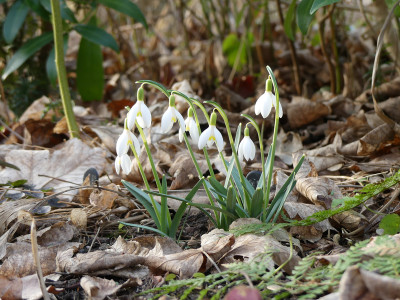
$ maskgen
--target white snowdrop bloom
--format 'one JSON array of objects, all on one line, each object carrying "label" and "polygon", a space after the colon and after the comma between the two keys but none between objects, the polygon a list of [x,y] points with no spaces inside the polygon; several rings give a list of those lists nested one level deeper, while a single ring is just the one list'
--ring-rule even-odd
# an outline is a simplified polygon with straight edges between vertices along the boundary
[{"label": "white snowdrop bloom", "polygon": [[125,174],[129,174],[131,169],[131,161],[128,155],[126,153],[119,156],[118,155],[115,161],[115,169],[117,174],[121,173],[120,172],[121,167],[122,169],[122,170]]},{"label": "white snowdrop bloom", "polygon": [[178,121],[180,128],[180,130],[184,131],[185,129],[185,122],[182,116],[179,112],[175,107],[175,96],[171,95],[169,99],[169,106],[167,110],[163,115],[161,121],[161,128],[164,133],[166,133],[171,130],[174,124],[174,123]]},{"label": "white snowdrop bloom", "polygon": [[130,131],[133,127],[136,120],[140,127],[145,128],[149,128],[151,125],[152,119],[150,111],[144,102],[144,90],[141,86],[138,90],[137,95],[137,101],[132,107],[129,111],[127,115],[127,126]]},{"label": "white snowdrop bloom", "polygon": [[[133,145],[137,154],[140,155],[140,144],[138,140],[134,134],[125,126],[123,133],[120,136],[117,141],[116,146],[116,151],[118,156],[121,156],[129,151],[131,145]],[[126,120],[125,125],[127,122]]]},{"label": "white snowdrop bloom", "polygon": [[[266,83],[266,91],[260,96],[256,102],[255,107],[255,111],[256,115],[261,114],[263,118],[267,118],[271,111],[272,107],[275,107],[276,103],[276,97],[272,92],[272,81],[269,77]],[[283,111],[280,101],[279,103],[279,117],[281,118],[283,115]]]},{"label": "white snowdrop bloom", "polygon": [[239,145],[238,152],[239,160],[243,162],[243,158],[247,160],[253,160],[255,157],[256,150],[255,145],[249,136],[249,130],[247,126],[246,127],[244,131],[244,137],[240,143]]},{"label": "white snowdrop bloom", "polygon": [[216,127],[216,122],[217,116],[215,112],[214,111],[211,115],[209,127],[201,134],[199,138],[198,145],[199,149],[205,148],[206,144],[209,148],[211,147],[213,143],[215,143],[218,150],[220,153],[223,149],[223,140],[222,136],[220,132]]},{"label": "white snowdrop bloom", "polygon": [[[193,141],[193,142],[197,144],[199,139],[199,131],[195,120],[193,116],[194,115],[193,110],[194,109],[190,108],[188,110],[188,116],[186,120],[185,121],[185,131],[188,131]],[[179,132],[179,141],[182,142],[183,140],[183,132],[184,132],[180,127]]]}]

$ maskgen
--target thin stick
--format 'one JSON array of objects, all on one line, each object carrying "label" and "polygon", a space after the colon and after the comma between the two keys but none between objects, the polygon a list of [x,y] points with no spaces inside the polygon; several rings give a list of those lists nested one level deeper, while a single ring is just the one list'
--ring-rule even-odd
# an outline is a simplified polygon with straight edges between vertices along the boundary
[{"label": "thin stick", "polygon": [[37,237],[36,232],[36,225],[35,218],[32,218],[31,231],[31,239],[32,251],[34,262],[36,266],[38,278],[39,279],[40,287],[42,291],[43,297],[46,300],[50,300],[44,281],[42,270],[40,263],[40,259],[38,251]]}]

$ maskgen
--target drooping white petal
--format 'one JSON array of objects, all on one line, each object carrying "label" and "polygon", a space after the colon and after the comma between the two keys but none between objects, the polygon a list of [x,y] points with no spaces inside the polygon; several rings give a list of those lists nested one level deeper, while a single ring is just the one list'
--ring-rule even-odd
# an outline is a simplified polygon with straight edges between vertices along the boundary
[{"label": "drooping white petal", "polygon": [[243,153],[244,139],[240,142],[238,149],[238,155],[239,161],[241,161],[242,163],[243,159]]},{"label": "drooping white petal", "polygon": [[254,159],[255,155],[255,146],[249,136],[245,136],[242,142],[243,142],[243,151],[244,157],[246,160],[250,160]]},{"label": "drooping white petal", "polygon": [[174,122],[173,118],[176,121],[175,115],[172,107],[169,107],[165,113],[163,115],[161,121],[161,128],[164,133],[167,133],[173,126]]},{"label": "drooping white petal", "polygon": [[279,100],[279,118],[282,118],[283,114],[283,109],[281,104]]},{"label": "drooping white petal", "polygon": [[121,156],[123,154],[127,153],[129,149],[128,141],[128,137],[129,138],[124,129],[123,133],[120,136],[117,141],[116,146],[116,152],[118,156]]},{"label": "drooping white petal", "polygon": [[267,118],[271,111],[273,103],[273,97],[274,97],[272,93],[270,92],[265,92],[264,95],[263,101],[261,109],[261,116],[262,114],[263,118]]},{"label": "drooping white petal", "polygon": [[198,143],[198,147],[199,149],[203,149],[206,145],[210,137],[211,133],[211,126],[210,126],[200,135]]},{"label": "drooping white petal", "polygon": [[258,115],[261,113],[261,109],[263,101],[263,97],[265,94],[265,93],[261,95],[257,100],[255,106],[255,114]]},{"label": "drooping white petal", "polygon": [[197,125],[194,119],[192,118],[190,118],[189,123],[189,132],[192,139],[194,143],[198,143],[199,137],[199,131],[197,127]]},{"label": "drooping white petal", "polygon": [[220,152],[224,149],[223,148],[224,144],[222,135],[218,129],[216,128],[214,129],[215,141],[216,145],[219,153]]},{"label": "drooping white petal", "polygon": [[148,107],[143,103],[142,102],[141,109],[141,118],[138,119],[140,119],[142,124],[139,123],[139,121],[138,121],[139,125],[143,128],[149,128],[151,125],[152,120],[151,113]]},{"label": "drooping white petal", "polygon": [[130,131],[128,131],[130,139],[130,143],[131,141],[133,145],[138,156],[139,154],[140,156],[141,150],[139,141],[134,134]]},{"label": "drooping white petal", "polygon": [[127,126],[129,130],[131,130],[135,124],[135,123],[139,109],[140,109],[140,105],[141,101],[137,101],[132,107],[129,111],[127,115]]},{"label": "drooping white petal", "polygon": [[120,171],[120,169],[121,161],[120,156],[117,156],[115,160],[115,169],[117,174],[119,175]]},{"label": "drooping white petal", "polygon": [[177,108],[173,108],[175,112],[176,117],[178,121],[180,128],[180,130],[186,130],[185,127],[186,127],[185,125],[185,121],[184,119],[178,110],[175,109]]},{"label": "drooping white petal", "polygon": [[183,132],[180,127],[178,135],[180,143],[181,142],[183,141]]},{"label": "drooping white petal", "polygon": [[128,155],[127,154],[123,154],[120,158],[120,162],[122,169],[125,174],[129,174],[131,169],[131,161]]}]

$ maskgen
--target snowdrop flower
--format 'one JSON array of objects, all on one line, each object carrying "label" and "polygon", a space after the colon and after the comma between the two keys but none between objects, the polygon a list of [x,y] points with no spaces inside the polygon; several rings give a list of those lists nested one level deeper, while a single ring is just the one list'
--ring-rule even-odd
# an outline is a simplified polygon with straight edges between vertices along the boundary
[{"label": "snowdrop flower", "polygon": [[220,132],[216,127],[216,123],[217,115],[214,111],[211,115],[209,127],[201,134],[199,138],[198,145],[199,149],[203,149],[206,145],[206,143],[208,147],[211,147],[213,143],[215,143],[219,152],[223,151],[223,140],[222,136]]},{"label": "snowdrop flower", "polygon": [[238,152],[239,160],[243,162],[243,158],[247,160],[253,160],[255,156],[256,149],[254,144],[252,140],[250,139],[249,134],[249,129],[246,125],[246,127],[244,131],[244,137],[240,143],[239,145]]},{"label": "snowdrop flower", "polygon": [[120,171],[121,166],[122,168],[122,169],[125,174],[129,174],[130,173],[131,165],[131,161],[129,157],[126,153],[125,153],[120,156],[118,155],[115,161],[115,169],[117,174],[119,175]]},{"label": "snowdrop flower", "polygon": [[172,129],[174,123],[178,121],[180,128],[180,130],[184,131],[185,129],[185,122],[182,116],[176,108],[175,105],[175,96],[172,94],[169,99],[169,107],[165,113],[163,115],[161,121],[161,129],[162,129],[164,133],[166,133]]},{"label": "snowdrop flower", "polygon": [[132,107],[128,113],[127,116],[128,123],[127,121],[128,129],[130,130],[132,129],[135,123],[136,120],[141,128],[148,128],[151,126],[151,122],[152,120],[150,111],[144,102],[144,91],[143,87],[140,87],[137,92],[137,102]]},{"label": "snowdrop flower", "polygon": [[122,157],[123,154],[127,154],[128,151],[131,145],[135,147],[134,148],[137,154],[140,155],[140,145],[138,140],[134,134],[128,129],[127,124],[128,122],[126,118],[125,123],[125,127],[123,132],[118,139],[116,145],[116,150],[118,157]]},{"label": "snowdrop flower", "polygon": [[[193,142],[197,144],[199,139],[199,133],[197,125],[195,120],[193,116],[194,114],[193,109],[190,107],[188,110],[188,117],[185,121],[185,131],[189,131],[191,137],[193,141]],[[183,134],[184,132],[180,127],[179,132],[179,141],[182,142],[183,138]]]},{"label": "snowdrop flower", "polygon": [[[272,107],[275,107],[276,103],[276,97],[272,92],[272,81],[270,76],[266,82],[266,89],[265,93],[260,96],[256,102],[255,107],[255,111],[256,115],[260,114],[261,112],[262,117],[265,118],[270,114]],[[279,117],[281,118],[283,115],[283,111],[280,101],[279,103]]]}]

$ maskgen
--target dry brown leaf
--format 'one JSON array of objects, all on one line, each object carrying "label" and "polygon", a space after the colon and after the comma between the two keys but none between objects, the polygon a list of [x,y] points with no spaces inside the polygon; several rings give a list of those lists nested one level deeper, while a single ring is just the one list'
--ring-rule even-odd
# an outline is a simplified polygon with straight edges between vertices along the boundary
[{"label": "dry brown leaf", "polygon": [[[373,153],[382,149],[386,146],[395,146],[395,144],[390,142],[395,139],[395,134],[392,128],[388,124],[384,124],[372,130],[360,139],[358,144],[357,155],[363,156],[367,156],[373,154]],[[399,144],[399,142],[396,143]]]},{"label": "dry brown leaf", "polygon": [[116,143],[119,137],[123,130],[120,126],[114,125],[100,126],[102,125],[88,125],[83,127],[83,131],[88,134],[93,138],[97,137],[100,141],[110,152],[115,153],[116,149],[115,150]]},{"label": "dry brown leaf", "polygon": [[171,238],[155,236],[144,236],[138,237],[131,241],[125,241],[120,235],[116,241],[111,247],[111,250],[116,252],[122,253],[133,254],[141,256],[162,256],[182,252],[182,250]]},{"label": "dry brown leaf", "polygon": [[131,254],[116,253],[101,251],[96,251],[83,254],[79,253],[74,257],[77,250],[72,248],[59,253],[56,259],[57,271],[62,272],[66,272],[74,274],[110,275],[115,275],[119,271],[128,268],[133,268],[138,265],[143,265],[145,261],[144,257]]},{"label": "dry brown leaf", "polygon": [[55,114],[55,110],[48,110],[48,111],[43,117],[43,112],[46,111],[46,106],[50,104],[52,100],[45,96],[42,96],[42,97],[34,101],[25,111],[21,116],[19,119],[19,123],[23,124],[29,119],[38,120],[42,119],[46,119],[51,121],[53,117],[59,117],[62,115],[60,114]]},{"label": "dry brown leaf", "polygon": [[[49,247],[63,244],[69,241],[73,238],[76,233],[76,227],[66,222],[59,222],[51,226],[38,231],[37,232],[37,242],[39,246],[44,247]],[[19,242],[30,242],[31,238],[29,233],[28,235],[18,237],[17,240]]]},{"label": "dry brown leaf", "polygon": [[400,280],[378,274],[370,271],[364,270],[356,266],[351,266],[346,270],[341,279],[339,287],[339,298],[345,300],[362,300],[377,299],[388,300],[400,298]]},{"label": "dry brown leaf", "polygon": [[342,227],[351,232],[352,231],[356,230],[360,225],[362,219],[366,219],[363,215],[358,213],[353,210],[350,210],[343,212],[333,216],[332,219]]},{"label": "dry brown leaf", "polygon": [[118,186],[113,183],[110,184],[104,187],[105,188],[116,191],[116,192],[109,191],[105,190],[96,190],[98,189],[93,190],[89,197],[90,203],[91,205],[96,206],[101,208],[110,209],[114,206],[114,201],[118,198],[118,194],[116,193],[118,190]]},{"label": "dry brown leaf", "polygon": [[330,208],[333,200],[344,198],[339,188],[334,181],[328,178],[322,177],[309,177],[307,178],[297,178],[296,189],[305,197],[310,200],[317,205],[321,205],[328,209]]},{"label": "dry brown leaf", "polygon": [[35,300],[42,299],[42,293],[37,275],[38,274],[34,274],[20,278],[7,278],[1,275],[0,276],[0,299],[5,300],[17,300],[21,299],[28,300]]},{"label": "dry brown leaf", "polygon": [[[32,254],[32,247],[30,243],[20,242],[7,245],[7,249],[6,258],[0,268],[0,275],[3,275],[9,278],[16,277],[21,277],[33,274],[36,272],[36,267],[34,264]],[[64,244],[47,247],[39,247],[39,253],[43,274],[46,275],[56,272],[56,266],[55,264],[57,253],[73,247],[79,246],[79,243],[73,243],[69,242]]]},{"label": "dry brown leaf", "polygon": [[284,163],[288,165],[292,165],[293,163],[292,154],[302,149],[303,147],[302,141],[300,136],[298,133],[292,132],[290,132],[286,133],[282,130],[281,129],[277,137],[276,144],[276,156],[280,158]]},{"label": "dry brown leaf", "polygon": [[[176,157],[169,170],[169,172],[174,178],[171,184],[170,190],[175,190],[183,188],[189,185],[198,181],[198,174],[192,160],[187,151],[178,154]],[[198,161],[202,174],[207,170],[208,166],[204,159],[199,159]]]},{"label": "dry brown leaf", "polygon": [[[4,183],[21,179],[27,179],[29,184],[33,185],[36,189],[44,188],[48,189],[53,188],[54,192],[58,192],[68,190],[72,183],[81,185],[83,175],[87,169],[91,167],[96,168],[99,173],[102,172],[106,163],[103,150],[99,148],[91,148],[80,140],[75,138],[64,143],[58,150],[51,152],[48,150],[15,150],[8,153],[5,158],[6,162],[14,164],[20,168],[20,171],[8,168],[0,171],[0,183]],[[66,195],[60,195],[59,198],[71,199],[76,191],[71,191]],[[39,176],[39,174],[50,176],[52,178]],[[59,178],[67,182],[58,180]]]},{"label": "dry brown leaf", "polygon": [[83,276],[80,281],[81,286],[89,297],[89,299],[96,300],[101,300],[117,292],[122,286],[115,282],[116,281],[97,277]]},{"label": "dry brown leaf", "polygon": [[299,97],[293,97],[292,103],[289,103],[287,110],[287,115],[289,122],[291,128],[293,129],[298,128],[311,123],[316,120],[322,117],[329,115],[331,111],[330,107],[322,103],[312,101],[308,99]]}]

